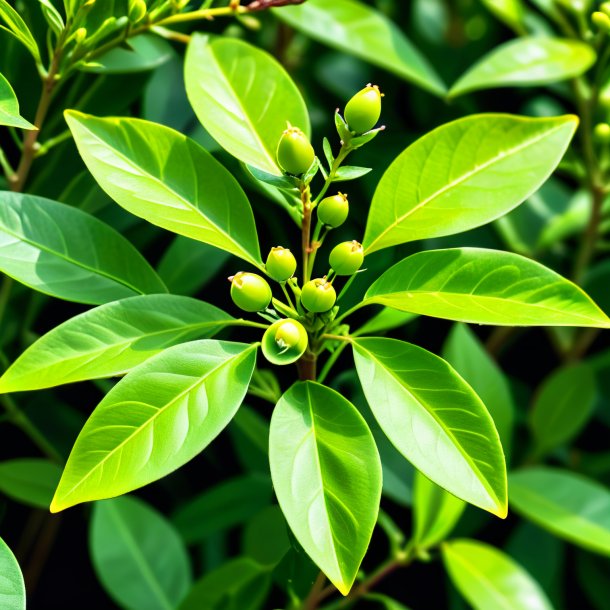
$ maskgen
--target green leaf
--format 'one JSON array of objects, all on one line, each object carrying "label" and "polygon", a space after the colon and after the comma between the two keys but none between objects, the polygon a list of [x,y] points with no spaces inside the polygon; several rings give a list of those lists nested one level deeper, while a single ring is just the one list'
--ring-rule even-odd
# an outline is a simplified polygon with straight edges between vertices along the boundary
[{"label": "green leaf", "polygon": [[17,501],[34,507],[48,509],[52,499],[53,494],[61,475],[61,468],[56,464],[46,459],[34,458],[19,458],[0,462],[0,492]]},{"label": "green leaf", "polygon": [[291,548],[291,542],[288,535],[288,526],[279,506],[273,505],[265,508],[250,518],[243,531],[242,540],[242,552],[262,565],[272,567],[277,565]]},{"label": "green leaf", "polygon": [[270,465],[274,487],[280,506],[293,533],[309,556],[345,596],[350,590],[370,541],[377,518],[381,492],[381,464],[373,437],[364,420],[353,405],[334,390],[313,382],[301,382],[292,386],[279,401],[273,413],[270,432]]},{"label": "green leaf", "polygon": [[462,539],[443,544],[443,559],[447,570],[454,584],[475,610],[549,610],[554,610],[545,593],[528,572],[512,559],[501,551],[489,545],[474,540]]},{"label": "green leaf", "polygon": [[498,114],[471,115],[441,126],[419,139],[398,156],[382,177],[375,192],[369,214],[363,244],[367,253],[410,241],[459,233],[492,221],[516,207],[540,187],[559,163],[575,131],[578,121],[577,117],[529,118]]},{"label": "green leaf", "polygon": [[282,7],[273,11],[277,17],[322,43],[357,57],[391,72],[411,82],[436,95],[444,95],[446,88],[432,66],[404,35],[400,28],[381,13],[359,2],[352,0],[310,0],[299,6]]},{"label": "green leaf", "polygon": [[209,338],[231,323],[234,319],[216,307],[191,298],[171,295],[145,295],[112,302],[80,314],[58,326],[32,344],[11,366],[0,379],[0,393],[47,388],[78,381],[123,375],[167,347],[196,339]]},{"label": "green leaf", "polygon": [[385,610],[410,610],[401,603],[383,594],[377,593],[370,593],[365,596],[365,600],[378,602]]},{"label": "green leaf", "polygon": [[51,506],[51,511],[56,512],[82,502],[112,497],[126,493],[169,474],[201,452],[228,424],[243,400],[255,365],[257,344],[249,345],[211,340],[203,340],[171,347],[134,369],[109,392],[91,415],[77,439],[67,463]]},{"label": "green leaf", "polygon": [[443,350],[443,356],[469,385],[474,389],[485,405],[493,419],[501,440],[505,453],[509,454],[510,450],[516,409],[511,393],[510,386],[502,371],[488,353],[473,331],[467,325],[457,324],[452,329],[445,343]]},{"label": "green leaf", "polygon": [[467,505],[461,500],[450,494],[424,476],[421,472],[417,471],[415,476],[413,508],[414,525],[413,530],[413,539],[418,548],[424,549],[435,546],[446,539],[457,523]]},{"label": "green leaf", "polygon": [[379,338],[360,338],[352,342],[357,372],[369,405],[379,424],[392,443],[414,466],[435,483],[458,497],[503,518],[507,515],[506,471],[501,444],[492,420],[480,399],[465,381],[441,358],[421,348],[395,339]]},{"label": "green leaf", "polygon": [[269,478],[258,474],[251,474],[227,480],[207,490],[180,507],[172,517],[172,521],[187,544],[200,543],[213,534],[233,527],[248,521],[254,513],[271,504],[272,490]]},{"label": "green leaf", "polygon": [[377,334],[403,326],[407,324],[419,316],[407,312],[403,312],[390,308],[383,308],[380,312],[370,319],[352,335],[354,336],[363,335],[372,335]]},{"label": "green leaf", "polygon": [[492,13],[499,19],[518,32],[522,32],[525,12],[522,0],[482,0],[482,2],[488,9]]},{"label": "green leaf", "polygon": [[135,215],[163,228],[212,245],[236,255],[258,267],[262,266],[253,214],[247,199],[240,186],[230,173],[206,151],[192,140],[172,129],[143,120],[124,118],[97,118],[74,111],[66,111],[66,119],[85,163],[102,188],[120,205]]},{"label": "green leaf", "polygon": [[532,86],[547,84],[579,76],[588,70],[596,60],[596,55],[590,45],[583,42],[544,37],[528,37],[510,41],[496,48],[485,56],[464,74],[451,88],[449,96],[454,97],[471,91],[501,87]]},{"label": "green leaf", "polygon": [[229,560],[219,568],[207,574],[194,585],[185,600],[179,605],[179,610],[258,610],[263,607],[271,585],[271,575],[267,569],[249,558],[245,557]]},{"label": "green leaf", "polygon": [[370,287],[365,296],[364,304],[375,303],[414,313],[464,322],[513,326],[574,326],[610,328],[610,320],[580,288],[553,271],[530,259],[507,252],[474,248],[458,248],[421,252],[406,258],[389,269]]},{"label": "green leaf", "polygon": [[3,21],[5,25],[0,25],[0,30],[4,30],[11,34],[25,46],[34,58],[37,63],[41,62],[40,54],[37,43],[25,22],[16,10],[5,0],[0,0],[0,23]]},{"label": "green leaf", "polygon": [[542,467],[534,467],[511,473],[509,480],[511,508],[521,515],[561,538],[594,552],[610,556],[610,491],[601,485],[582,476],[556,468]]},{"label": "green leaf", "polygon": [[26,594],[24,582],[20,567],[15,557],[10,549],[0,537],[0,607],[4,610],[26,610]]},{"label": "green leaf", "polygon": [[593,370],[587,364],[579,364],[557,370],[545,380],[539,391],[531,412],[529,422],[535,441],[535,451],[537,456],[541,456],[558,446],[568,442],[580,432],[592,415],[596,399],[596,382]]},{"label": "green leaf", "polygon": [[99,304],[139,294],[167,292],[161,280],[140,254],[123,236],[106,224],[84,212],[66,205],[37,196],[6,192],[0,192],[0,270],[33,289],[62,299],[90,304]]},{"label": "green leaf", "polygon": [[367,174],[372,171],[372,168],[361,167],[353,166],[341,166],[335,174],[334,182],[348,181],[357,179]]},{"label": "green leaf", "polygon": [[240,40],[221,37],[210,42],[207,36],[194,35],[189,45],[185,62],[185,82],[188,97],[197,116],[205,128],[220,145],[235,157],[249,165],[274,175],[282,175],[276,160],[276,151],[279,140],[288,122],[309,135],[310,127],[307,109],[298,89],[284,68],[269,54]]},{"label": "green leaf", "polygon": [[162,515],[142,501],[131,496],[95,503],[90,529],[90,552],[97,576],[109,595],[122,607],[132,610],[174,610],[189,589],[192,580],[190,562],[184,545],[177,533]]},{"label": "green leaf", "polygon": [[60,35],[65,26],[65,24],[60,12],[55,7],[50,0],[38,0],[41,10],[46,21],[50,28],[56,35]]},{"label": "green leaf", "polygon": [[14,127],[29,130],[34,130],[37,128],[20,115],[18,100],[8,80],[0,73],[0,125]]}]

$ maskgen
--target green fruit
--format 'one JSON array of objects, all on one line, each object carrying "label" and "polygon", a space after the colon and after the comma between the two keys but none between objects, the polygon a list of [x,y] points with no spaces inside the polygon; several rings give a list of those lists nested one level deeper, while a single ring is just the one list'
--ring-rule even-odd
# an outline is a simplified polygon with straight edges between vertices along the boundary
[{"label": "green fruit", "polygon": [[289,249],[277,246],[271,249],[266,261],[265,268],[268,275],[277,282],[285,282],[294,275],[297,265],[296,259]]},{"label": "green fruit", "polygon": [[601,142],[606,143],[610,142],[610,125],[607,123],[600,123],[595,126],[594,131],[594,135],[597,141]]},{"label": "green fruit", "polygon": [[359,134],[367,132],[374,128],[380,118],[381,110],[381,99],[382,95],[377,85],[369,85],[354,95],[348,102],[345,108],[344,117],[348,125],[350,130]]},{"label": "green fruit", "polygon": [[591,16],[592,21],[601,32],[608,33],[610,32],[610,17],[606,13],[602,12],[593,12]]},{"label": "green fruit", "polygon": [[289,319],[283,319],[274,323],[265,331],[261,345],[263,353],[267,359],[274,364],[281,365],[293,363],[300,358],[307,348],[308,342],[308,334],[302,324],[295,320]]},{"label": "green fruit", "polygon": [[231,285],[231,298],[236,305],[243,310],[249,312],[258,312],[266,309],[270,303],[272,298],[272,292],[270,286],[264,278],[256,274],[245,272],[240,272],[229,278]]},{"label": "green fruit", "polygon": [[352,275],[359,270],[363,263],[364,257],[363,249],[361,244],[354,240],[339,244],[330,252],[329,262],[331,267],[337,275],[342,275],[347,276]]},{"label": "green fruit", "polygon": [[318,219],[323,223],[333,228],[338,227],[344,223],[348,215],[349,207],[347,196],[339,192],[337,195],[326,197],[318,204]]},{"label": "green fruit", "polygon": [[308,282],[303,286],[301,294],[301,303],[305,309],[313,313],[322,313],[330,310],[335,305],[336,299],[336,293],[334,288],[331,283],[327,282],[325,278],[318,278]]},{"label": "green fruit", "polygon": [[285,173],[296,175],[302,175],[310,168],[314,161],[315,157],[315,152],[306,135],[299,129],[295,127],[290,127],[283,132],[278,145],[277,152],[277,160],[280,167]]}]

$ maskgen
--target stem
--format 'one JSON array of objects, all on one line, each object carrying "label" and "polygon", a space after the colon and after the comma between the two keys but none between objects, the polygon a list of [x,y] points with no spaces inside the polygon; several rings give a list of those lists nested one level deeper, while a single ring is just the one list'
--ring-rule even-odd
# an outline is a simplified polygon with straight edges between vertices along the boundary
[{"label": "stem", "polygon": [[15,171],[10,164],[3,150],[0,147],[0,167],[3,171],[7,179],[10,183],[14,178]]},{"label": "stem", "polygon": [[321,246],[323,242],[326,235],[326,231],[320,238],[320,236],[323,226],[323,224],[317,219],[312,239],[311,238],[310,248],[311,254],[309,258],[308,265],[308,277],[312,276],[316,255],[318,250]]},{"label": "stem", "polygon": [[230,6],[223,7],[211,8],[183,13],[181,13],[164,18],[154,24],[157,26],[163,26],[176,23],[181,23],[198,20],[212,20],[216,17],[229,16],[240,14],[248,13],[249,11],[248,7],[244,6]]},{"label": "stem", "polygon": [[351,146],[344,143],[343,142],[341,148],[330,169],[330,171],[320,192],[314,202],[314,206],[319,203],[326,193],[330,185],[335,179],[337,170],[338,170],[342,163],[352,150]]},{"label": "stem", "polygon": [[314,610],[318,607],[320,599],[320,595],[324,587],[326,581],[326,577],[324,573],[320,571],[307,597],[301,606],[301,610]]},{"label": "stem", "polygon": [[323,383],[327,377],[331,370],[334,365],[343,351],[349,344],[349,342],[343,341],[340,346],[336,348],[334,352],[330,355],[323,368],[319,376],[318,381],[319,383]]},{"label": "stem", "polygon": [[10,295],[14,281],[11,277],[5,276],[3,279],[2,284],[0,288],[0,329],[1,327],[5,312],[9,301]]},{"label": "stem", "polygon": [[289,293],[286,288],[286,282],[280,282],[280,285],[283,292],[287,300],[288,305],[294,310],[296,311],[296,309],[295,305],[294,305]]},{"label": "stem", "polygon": [[303,185],[301,188],[301,198],[303,211],[302,228],[302,257],[303,279],[303,286],[309,281],[309,255],[311,250],[310,245],[311,223],[312,213],[311,193],[308,185]]},{"label": "stem", "polygon": [[299,379],[302,381],[310,380],[315,382],[317,374],[317,355],[308,350],[297,362],[297,367],[299,375]]}]

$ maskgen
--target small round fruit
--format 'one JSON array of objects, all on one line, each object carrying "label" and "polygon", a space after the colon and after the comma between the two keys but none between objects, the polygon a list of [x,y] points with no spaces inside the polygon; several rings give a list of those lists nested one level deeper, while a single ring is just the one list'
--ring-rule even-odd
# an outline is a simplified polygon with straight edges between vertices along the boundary
[{"label": "small round fruit", "polygon": [[301,302],[304,308],[313,313],[321,313],[329,311],[335,305],[336,299],[336,293],[334,288],[331,283],[327,282],[325,278],[318,278],[308,282],[303,286],[301,294]]},{"label": "small round fruit", "polygon": [[363,264],[364,256],[362,245],[358,242],[354,240],[338,244],[331,252],[329,258],[329,262],[331,267],[337,275],[348,276],[352,275],[358,271]]},{"label": "small round fruit", "polygon": [[261,345],[263,353],[267,359],[274,364],[281,365],[293,363],[300,358],[307,348],[308,342],[308,337],[307,332],[301,323],[295,320],[289,319],[283,319],[274,323],[265,331]]},{"label": "small round fruit", "polygon": [[300,129],[291,126],[283,132],[278,144],[277,153],[277,160],[280,167],[285,173],[296,175],[302,175],[308,170],[314,161],[315,157],[315,152],[306,135]]},{"label": "small round fruit", "polygon": [[593,12],[591,16],[592,21],[598,29],[600,31],[606,33],[610,33],[610,17],[604,12]]},{"label": "small round fruit", "polygon": [[595,126],[594,131],[594,135],[597,141],[604,143],[610,142],[610,125],[607,123],[600,123]]},{"label": "small round fruit", "polygon": [[269,306],[272,298],[272,292],[270,286],[264,278],[256,274],[245,272],[239,272],[230,278],[231,284],[231,298],[236,305],[243,310],[249,312],[256,312],[264,310]]},{"label": "small round fruit", "polygon": [[278,246],[271,249],[266,261],[265,268],[268,275],[277,282],[285,282],[293,276],[296,270],[297,264],[296,259],[289,249]]},{"label": "small round fruit", "polygon": [[382,95],[377,85],[369,85],[354,95],[348,102],[345,108],[344,117],[351,131],[361,134],[369,131],[375,127],[381,115],[381,99]]},{"label": "small round fruit", "polygon": [[346,195],[339,192],[338,194],[324,198],[318,205],[318,219],[324,224],[333,228],[336,228],[343,224],[348,216],[349,208],[348,200]]}]

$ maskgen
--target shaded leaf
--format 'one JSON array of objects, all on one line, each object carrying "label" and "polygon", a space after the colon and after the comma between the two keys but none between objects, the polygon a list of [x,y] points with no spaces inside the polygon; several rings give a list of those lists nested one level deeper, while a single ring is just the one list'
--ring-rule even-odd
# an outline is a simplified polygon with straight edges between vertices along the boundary
[{"label": "shaded leaf", "polygon": [[36,129],[35,126],[23,118],[20,114],[18,100],[8,80],[0,73],[0,125],[9,126],[29,130]]},{"label": "shaded leaf", "polygon": [[45,509],[49,508],[55,488],[61,476],[61,468],[56,464],[46,459],[36,458],[19,458],[0,462],[0,492],[17,501],[27,505]]},{"label": "shaded leaf", "polygon": [[[4,30],[10,33],[26,47],[37,63],[41,62],[40,54],[37,43],[25,22],[16,10],[5,0],[0,0],[0,30]],[[3,23],[6,25],[1,25]]]}]

